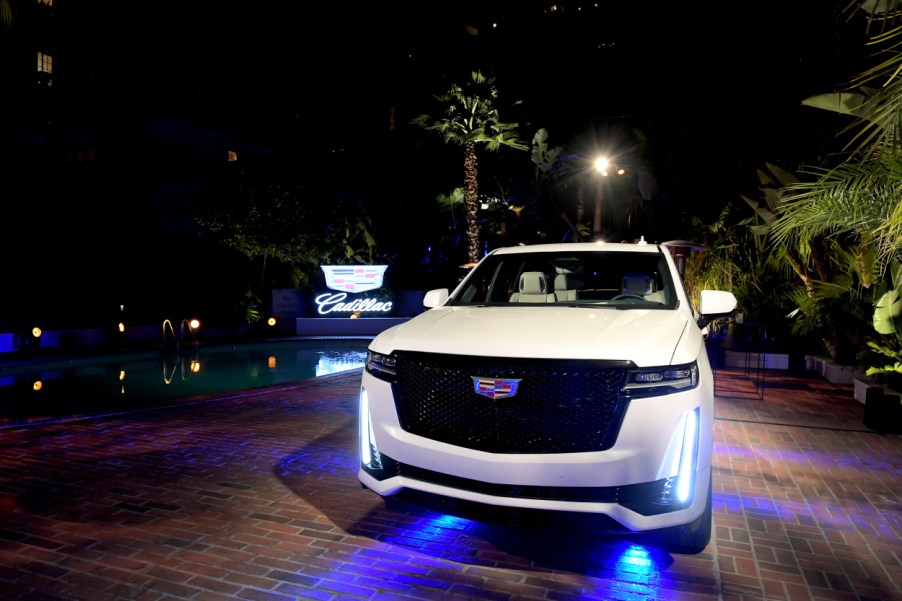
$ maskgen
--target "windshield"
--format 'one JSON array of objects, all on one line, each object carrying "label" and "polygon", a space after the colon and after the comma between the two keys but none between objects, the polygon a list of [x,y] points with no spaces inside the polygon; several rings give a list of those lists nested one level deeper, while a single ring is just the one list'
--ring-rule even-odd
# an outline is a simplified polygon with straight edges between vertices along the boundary
[{"label": "windshield", "polygon": [[545,252],[489,255],[469,274],[450,301],[449,305],[524,305],[547,304],[585,306],[611,305],[620,308],[640,307],[645,308],[672,308],[675,303],[674,285],[664,256],[660,253],[591,251],[587,252]]}]

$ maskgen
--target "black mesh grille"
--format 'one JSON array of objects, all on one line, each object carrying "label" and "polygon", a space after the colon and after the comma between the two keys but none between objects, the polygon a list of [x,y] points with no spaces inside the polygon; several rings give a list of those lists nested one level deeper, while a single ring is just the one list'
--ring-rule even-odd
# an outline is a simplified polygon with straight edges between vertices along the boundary
[{"label": "black mesh grille", "polygon": [[[565,453],[599,451],[610,448],[615,442],[627,403],[620,393],[631,363],[565,360],[531,360],[410,353],[398,353],[395,399],[402,427],[410,433],[457,446],[493,453]],[[474,392],[473,377],[520,380],[516,396],[497,399],[488,398]]]}]

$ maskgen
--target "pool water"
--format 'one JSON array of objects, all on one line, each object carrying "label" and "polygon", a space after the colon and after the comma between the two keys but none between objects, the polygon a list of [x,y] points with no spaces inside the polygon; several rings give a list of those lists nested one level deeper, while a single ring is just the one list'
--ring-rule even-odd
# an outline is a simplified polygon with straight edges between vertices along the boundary
[{"label": "pool water", "polygon": [[38,362],[27,368],[18,367],[14,373],[0,373],[0,426],[21,425],[61,418],[112,413],[158,406],[206,395],[277,385],[362,368],[369,340],[355,339],[299,340],[241,344],[182,349],[179,353],[163,354],[155,352],[133,353],[101,357]]}]

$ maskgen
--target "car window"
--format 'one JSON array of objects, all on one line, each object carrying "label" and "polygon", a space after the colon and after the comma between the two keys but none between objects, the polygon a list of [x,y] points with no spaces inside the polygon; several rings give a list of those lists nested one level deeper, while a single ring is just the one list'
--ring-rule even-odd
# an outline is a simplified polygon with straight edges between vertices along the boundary
[{"label": "car window", "polygon": [[672,308],[675,301],[674,284],[663,255],[655,253],[607,252],[589,252],[550,253],[546,252],[503,255],[492,255],[484,259],[467,277],[449,303],[456,305],[534,305],[538,304],[607,305],[623,308]]}]

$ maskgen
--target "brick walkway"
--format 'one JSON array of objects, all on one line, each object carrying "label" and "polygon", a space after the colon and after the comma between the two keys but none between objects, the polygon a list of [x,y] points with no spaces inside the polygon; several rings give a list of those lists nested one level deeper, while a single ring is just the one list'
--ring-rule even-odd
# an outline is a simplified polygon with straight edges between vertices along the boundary
[{"label": "brick walkway", "polygon": [[356,394],[359,372],[118,416],[0,429],[0,598],[33,600],[225,600],[465,599],[569,601],[578,599],[795,600],[902,600],[902,436],[877,434],[862,425],[863,406],[854,400],[851,386],[836,386],[816,377],[796,378],[781,372],[768,373],[761,388],[739,371],[719,371],[715,430],[715,538],[702,555],[668,555],[639,537],[609,537],[561,520],[484,523],[383,502],[356,482]]}]

